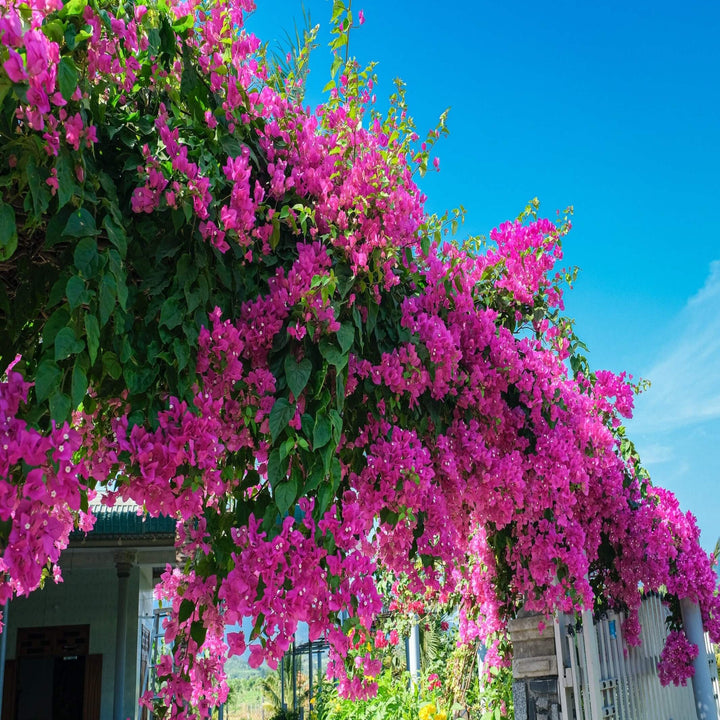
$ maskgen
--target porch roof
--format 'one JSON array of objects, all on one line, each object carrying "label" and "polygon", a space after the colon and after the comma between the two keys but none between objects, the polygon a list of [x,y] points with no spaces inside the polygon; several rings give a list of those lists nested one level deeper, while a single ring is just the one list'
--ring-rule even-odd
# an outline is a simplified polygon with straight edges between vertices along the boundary
[{"label": "porch roof", "polygon": [[152,540],[156,542],[165,540],[172,545],[174,541],[176,522],[173,518],[165,516],[155,517],[148,517],[138,514],[138,506],[134,503],[116,503],[112,508],[98,503],[94,503],[90,506],[96,518],[93,530],[88,533],[78,530],[73,531],[70,536],[71,544],[108,540],[125,539],[140,542]]}]

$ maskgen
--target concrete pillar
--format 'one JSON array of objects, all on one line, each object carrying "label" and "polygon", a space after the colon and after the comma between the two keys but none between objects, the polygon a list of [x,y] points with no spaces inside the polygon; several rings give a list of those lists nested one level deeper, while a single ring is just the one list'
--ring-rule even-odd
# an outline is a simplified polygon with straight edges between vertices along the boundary
[{"label": "concrete pillar", "polygon": [[[518,618],[510,621],[508,629],[513,646],[513,695],[515,720],[560,720],[561,712],[558,677],[558,666],[555,644],[554,622],[552,617],[544,617],[538,614],[520,611]],[[545,626],[541,631],[540,627],[541,622]]]},{"label": "concrete pillar", "polygon": [[599,662],[599,654],[597,636],[595,629],[592,612],[585,610],[582,614],[582,628],[586,661],[588,686],[591,716],[595,720],[604,717],[601,685],[602,681]]},{"label": "concrete pillar", "polygon": [[418,685],[420,681],[420,650],[419,627],[417,617],[411,627],[408,650],[408,670],[409,670],[411,686],[414,687]]},{"label": "concrete pillar", "polygon": [[0,637],[0,714],[2,711],[2,706],[4,690],[4,681],[7,646],[8,624],[8,615],[9,601],[6,601],[3,608],[2,617],[3,628]]},{"label": "concrete pillar", "polygon": [[297,710],[297,679],[296,656],[296,646],[294,641],[291,646],[292,650],[292,694],[293,710]]},{"label": "concrete pillar", "polygon": [[312,640],[308,639],[308,663],[309,685],[308,697],[309,703],[309,710],[312,711],[313,689],[313,658],[312,654],[313,646]]},{"label": "concrete pillar", "polygon": [[698,720],[718,720],[717,708],[714,696],[708,661],[706,653],[704,632],[700,610],[697,604],[683,597],[680,601],[681,611],[685,633],[689,641],[698,646],[698,654],[693,663],[695,673],[692,679],[692,684],[696,707],[698,715]]},{"label": "concrete pillar", "polygon": [[136,553],[125,551],[116,552],[114,557],[118,580],[118,593],[115,656],[115,671],[113,715],[114,720],[125,720],[126,716],[123,711],[124,701],[127,634],[128,582],[131,570],[136,558]]}]

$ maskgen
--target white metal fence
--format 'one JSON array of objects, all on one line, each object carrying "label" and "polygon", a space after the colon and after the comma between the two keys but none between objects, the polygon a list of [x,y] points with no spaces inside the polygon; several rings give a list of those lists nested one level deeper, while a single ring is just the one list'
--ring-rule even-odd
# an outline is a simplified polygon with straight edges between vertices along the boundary
[{"label": "white metal fence", "polygon": [[[564,688],[561,699],[565,720],[599,720],[604,717],[619,720],[698,720],[691,682],[686,686],[661,686],[657,674],[657,666],[667,633],[665,620],[669,612],[657,596],[645,597],[640,610],[641,642],[639,646],[630,646],[622,639],[622,616],[611,612],[598,621],[592,622],[590,613],[584,613],[584,625],[575,623],[572,617],[561,618],[557,628],[559,634],[557,638],[558,664]],[[720,718],[719,694],[714,654],[706,635],[706,646],[700,650],[707,653],[715,698]]]}]

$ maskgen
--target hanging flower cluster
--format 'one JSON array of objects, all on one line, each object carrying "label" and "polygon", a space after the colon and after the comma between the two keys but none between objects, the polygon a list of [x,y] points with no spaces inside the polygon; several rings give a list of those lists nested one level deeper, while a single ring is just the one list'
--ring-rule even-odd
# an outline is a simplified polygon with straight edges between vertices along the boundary
[{"label": "hanging flower cluster", "polygon": [[[149,514],[176,517],[182,565],[167,570],[157,591],[174,608],[165,636],[176,643],[163,671],[162,701],[176,718],[207,714],[226,697],[222,658],[249,650],[251,664],[278,663],[302,621],[331,644],[329,671],[345,694],[362,698],[373,692],[379,663],[373,649],[396,639],[372,628],[387,599],[377,572],[381,567],[402,581],[404,603],[418,613],[428,598],[459,598],[461,639],[498,638],[519,606],[543,612],[580,610],[600,600],[629,612],[627,636],[634,637],[640,586],[699,602],[706,627],[720,640],[720,611],[710,559],[700,548],[697,527],[669,493],[652,487],[621,427],[633,408],[629,377],[589,370],[563,309],[562,239],[571,225],[527,214],[494,230],[483,253],[445,241],[441,219],[427,216],[414,173],[426,168],[443,123],[420,144],[398,88],[385,118],[373,108],[375,78],[340,55],[354,26],[350,8],[336,0],[334,46],[338,76],[327,102],[313,111],[301,105],[301,83],[291,71],[283,77],[243,25],[250,1],[119,4],[109,0],[10,0],[0,8],[1,128],[12,140],[0,149],[5,198],[0,205],[0,277],[5,296],[28,297],[3,315],[0,360],[19,359],[0,385],[0,600],[33,591],[56,566],[72,528],[93,526],[85,504],[99,484],[106,502],[131,498]],[[246,616],[255,624],[250,636],[224,629]]]},{"label": "hanging flower cluster", "polygon": [[661,685],[666,686],[670,684],[686,686],[687,680],[694,676],[695,670],[693,663],[698,654],[699,650],[697,646],[689,642],[684,633],[673,629],[669,634],[661,655],[658,667],[658,673]]}]

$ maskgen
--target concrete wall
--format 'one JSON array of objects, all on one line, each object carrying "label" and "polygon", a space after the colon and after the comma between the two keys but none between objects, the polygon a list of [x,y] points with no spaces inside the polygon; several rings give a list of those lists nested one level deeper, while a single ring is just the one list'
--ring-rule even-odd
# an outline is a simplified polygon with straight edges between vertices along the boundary
[{"label": "concrete wall", "polygon": [[561,715],[560,708],[560,700],[558,692],[558,678],[546,678],[544,679],[521,679],[513,681],[513,700],[515,712],[515,720],[560,720]]},{"label": "concrete wall", "polygon": [[[138,666],[135,675],[135,697],[138,699],[142,691],[143,678],[140,674],[141,640],[141,633],[140,626],[145,625],[152,634],[153,626],[153,610],[154,606],[153,597],[154,584],[152,570],[151,566],[141,566],[139,569],[139,585],[137,619],[139,620],[136,632],[137,640],[135,657],[138,658]],[[129,634],[128,639],[128,647],[132,647],[131,638]]]},{"label": "concrete wall", "polygon": [[510,621],[509,626],[510,635],[513,645],[513,696],[515,720],[560,720],[561,708],[559,693],[558,668],[555,646],[553,618],[520,611],[518,618]]},{"label": "concrete wall", "polygon": [[[90,568],[63,567],[64,582],[58,585],[48,580],[43,589],[36,591],[27,598],[18,598],[9,604],[8,615],[7,659],[16,658],[17,628],[90,624],[90,654],[102,654],[102,685],[101,720],[112,720],[114,688],[118,580],[112,558],[109,552],[107,566]],[[137,714],[137,697],[138,675],[136,647],[139,634],[138,599],[140,592],[140,568],[134,566],[128,581],[127,638],[123,718],[135,718]]]}]

